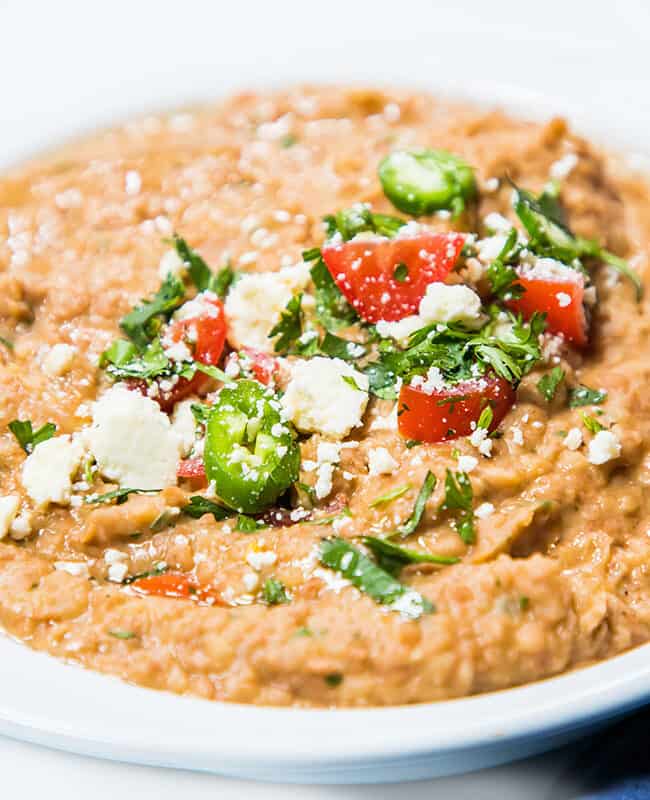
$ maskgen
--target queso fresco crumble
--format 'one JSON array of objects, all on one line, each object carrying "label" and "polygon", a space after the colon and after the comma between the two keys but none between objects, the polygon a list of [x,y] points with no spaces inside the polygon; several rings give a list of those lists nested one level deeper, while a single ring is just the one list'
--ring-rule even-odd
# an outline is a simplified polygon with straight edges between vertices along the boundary
[{"label": "queso fresco crumble", "polygon": [[646,581],[650,407],[646,396],[648,315],[642,284],[650,227],[647,186],[615,160],[573,135],[559,118],[541,126],[415,94],[360,89],[306,88],[268,95],[241,94],[213,109],[137,120],[14,170],[0,179],[0,356],[2,408],[0,526],[0,623],[32,646],[142,684],[221,700],[282,705],[377,705],[426,701],[502,688],[548,676],[650,640],[650,587]]}]

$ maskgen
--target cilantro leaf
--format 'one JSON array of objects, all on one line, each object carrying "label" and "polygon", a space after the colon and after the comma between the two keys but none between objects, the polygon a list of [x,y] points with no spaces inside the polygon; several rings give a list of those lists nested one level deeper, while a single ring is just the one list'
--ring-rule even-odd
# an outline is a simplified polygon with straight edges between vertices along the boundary
[{"label": "cilantro leaf", "polygon": [[461,560],[456,557],[448,557],[420,552],[400,546],[386,539],[367,536],[362,539],[363,544],[370,549],[376,559],[379,566],[391,575],[398,575],[402,568],[410,564],[429,563],[440,565],[449,565],[457,563]]},{"label": "cilantro leaf", "polygon": [[194,249],[190,248],[186,241],[176,233],[174,235],[174,243],[177,254],[188,267],[188,271],[190,278],[199,292],[206,290],[210,285],[213,276],[210,269],[204,260]]},{"label": "cilantro leaf", "polygon": [[37,445],[53,437],[57,429],[56,425],[50,422],[46,423],[35,431],[30,420],[16,420],[9,423],[8,427],[13,434],[24,451],[29,455]]},{"label": "cilantro leaf", "polygon": [[320,560],[323,565],[339,573],[359,590],[367,594],[376,602],[390,607],[413,619],[419,618],[422,614],[431,613],[435,610],[431,602],[414,590],[401,583],[394,577],[376,564],[367,556],[344,539],[334,537],[321,540],[320,553]]},{"label": "cilantro leaf", "polygon": [[121,329],[140,350],[144,350],[152,339],[156,336],[162,324],[183,301],[185,297],[185,288],[183,283],[170,272],[156,294],[150,299],[144,301],[121,319],[120,324]]},{"label": "cilantro leaf", "polygon": [[437,481],[436,477],[431,471],[427,471],[425,478],[419,491],[416,499],[412,513],[408,520],[399,527],[395,533],[391,534],[390,539],[397,535],[401,538],[405,538],[414,533],[418,527],[421,521],[428,500],[435,488]]},{"label": "cilantro leaf", "polygon": [[469,545],[475,542],[475,533],[473,509],[473,489],[467,473],[460,471],[455,473],[447,467],[445,482],[445,498],[440,507],[441,510],[450,511],[456,511],[456,529],[464,543]]},{"label": "cilantro leaf", "polygon": [[[357,314],[341,293],[320,255],[320,250],[318,250],[318,259],[310,271],[311,279],[315,288],[315,310],[317,318],[326,331],[336,331],[350,326],[359,320]],[[303,254],[303,258],[313,254],[312,250]]]},{"label": "cilantro leaf", "polygon": [[353,206],[339,211],[332,215],[325,216],[323,220],[326,226],[328,239],[339,232],[344,241],[348,241],[358,234],[364,232],[371,232],[382,236],[393,237],[407,222],[394,216],[372,213],[368,206],[362,203],[358,203]]},{"label": "cilantro leaf", "polygon": [[156,338],[140,352],[133,343],[121,339],[115,340],[101,355],[99,364],[115,379],[136,378],[147,380],[167,374],[171,374],[172,365],[164,352],[159,338]]},{"label": "cilantro leaf", "polygon": [[366,354],[366,347],[362,345],[352,341],[344,339],[326,331],[324,336],[318,347],[320,353],[331,358],[339,358],[343,360],[350,361],[356,360],[362,357]]},{"label": "cilantro leaf", "polygon": [[368,505],[373,508],[389,503],[403,495],[411,489],[411,484],[405,484],[390,491],[385,494],[378,497]]},{"label": "cilantro leaf", "polygon": [[198,495],[190,497],[188,504],[182,508],[182,512],[188,516],[197,519],[207,514],[212,514],[216,521],[222,521],[235,515],[235,511],[225,507],[202,496]]},{"label": "cilantro leaf", "polygon": [[562,367],[556,366],[548,373],[541,377],[537,383],[537,387],[540,393],[549,404],[552,401],[560,384],[564,381],[566,374]]},{"label": "cilantro leaf", "polygon": [[501,251],[488,267],[487,276],[491,286],[492,294],[498,298],[510,300],[519,298],[524,292],[523,286],[517,283],[518,276],[514,268],[508,263],[518,255],[520,249],[517,242],[518,235],[516,229],[512,228]]},{"label": "cilantro leaf", "polygon": [[116,489],[100,495],[88,495],[85,499],[85,504],[107,504],[115,500],[117,505],[120,505],[127,501],[128,497],[132,494],[155,494],[161,491],[161,489],[149,489],[127,488],[125,487]]},{"label": "cilantro leaf", "polygon": [[493,422],[494,414],[492,407],[488,405],[482,410],[477,423],[477,428],[482,429],[488,430]]},{"label": "cilantro leaf", "polygon": [[588,431],[592,433],[592,434],[596,434],[600,431],[605,430],[605,427],[594,417],[587,414],[583,412],[582,417],[583,422]]},{"label": "cilantro leaf", "polygon": [[285,604],[290,602],[290,598],[283,583],[274,578],[268,578],[265,582],[262,591],[262,599],[269,605]]},{"label": "cilantro leaf", "polygon": [[296,343],[302,334],[302,330],[303,314],[301,306],[302,300],[302,293],[298,293],[290,299],[278,322],[269,333],[269,338],[278,337],[274,344],[274,351],[277,353],[287,353],[292,345]]},{"label": "cilantro leaf", "polygon": [[607,399],[607,391],[592,389],[584,385],[580,385],[570,390],[569,395],[569,407],[573,408],[590,405],[600,405]]}]

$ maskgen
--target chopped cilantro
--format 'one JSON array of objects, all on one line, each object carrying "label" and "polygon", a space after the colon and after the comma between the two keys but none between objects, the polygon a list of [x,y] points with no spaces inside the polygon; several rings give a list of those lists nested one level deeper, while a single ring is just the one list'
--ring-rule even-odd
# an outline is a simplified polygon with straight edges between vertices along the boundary
[{"label": "chopped cilantro", "polygon": [[409,274],[408,266],[405,263],[401,262],[395,266],[393,273],[393,277],[396,281],[401,282],[405,282]]},{"label": "chopped cilantro", "polygon": [[410,564],[429,563],[439,565],[449,565],[458,563],[460,559],[453,557],[438,556],[433,554],[423,553],[400,546],[386,539],[367,536],[362,539],[363,544],[370,549],[376,559],[379,566],[387,572],[393,575],[398,575],[402,568]]},{"label": "chopped cilantro", "polygon": [[520,298],[524,290],[518,282],[518,276],[514,268],[509,262],[516,258],[520,249],[517,242],[517,231],[513,226],[501,251],[488,267],[487,274],[491,287],[492,294],[498,298],[510,300]]},{"label": "chopped cilantro", "polygon": [[419,491],[414,505],[413,512],[406,522],[401,525],[395,533],[391,534],[391,538],[398,535],[401,538],[405,538],[414,533],[418,527],[420,523],[428,500],[435,488],[437,481],[436,477],[431,471],[427,471],[425,478]]},{"label": "chopped cilantro", "polygon": [[115,638],[123,640],[127,640],[137,638],[137,634],[131,631],[119,629],[111,629],[107,631],[109,635]]},{"label": "chopped cilantro", "polygon": [[583,412],[582,417],[583,422],[588,431],[594,434],[605,429],[605,428],[599,421]]},{"label": "chopped cilantro", "polygon": [[8,426],[22,448],[26,453],[30,454],[36,445],[53,437],[57,429],[56,425],[50,422],[46,423],[35,431],[30,420],[13,420]]},{"label": "chopped cilantro", "polygon": [[230,517],[234,516],[236,512],[212,501],[205,497],[198,495],[189,498],[189,504],[182,508],[183,513],[195,519],[197,519],[207,514],[212,514],[216,521],[222,521]]},{"label": "chopped cilantro", "polygon": [[158,562],[153,565],[151,570],[144,571],[140,573],[133,574],[126,577],[122,580],[122,584],[127,585],[144,578],[155,577],[159,576],[167,572],[169,568],[165,562]]},{"label": "chopped cilantro", "polygon": [[121,329],[140,350],[144,350],[151,340],[155,338],[162,324],[169,316],[183,301],[185,297],[185,288],[183,284],[177,277],[170,273],[156,294],[149,300],[144,301],[121,319],[120,324]]},{"label": "chopped cilantro", "polygon": [[556,366],[548,373],[541,377],[537,383],[537,387],[540,393],[549,404],[554,398],[557,390],[560,384],[564,381],[566,374],[562,367]]},{"label": "chopped cilantro", "polygon": [[85,499],[85,504],[107,504],[115,501],[118,506],[125,503],[131,494],[155,494],[161,491],[160,489],[119,488],[100,495],[88,495]]},{"label": "chopped cilantro", "polygon": [[488,430],[491,425],[493,421],[494,415],[492,407],[488,405],[482,410],[477,423],[477,428],[482,429]]},{"label": "chopped cilantro", "polygon": [[460,471],[454,472],[447,467],[445,482],[445,498],[441,506],[441,510],[457,512],[456,517],[456,530],[465,544],[473,544],[475,540],[475,533],[473,508],[473,489],[467,473]]},{"label": "chopped cilantro", "polygon": [[303,314],[301,306],[302,300],[302,293],[298,293],[291,298],[282,313],[279,321],[272,329],[269,334],[269,338],[278,337],[274,344],[274,349],[276,353],[286,353],[298,340],[302,334],[302,328]]},{"label": "chopped cilantro", "polygon": [[[316,249],[316,256],[317,260],[310,272],[311,278],[315,288],[315,306],[316,316],[321,325],[328,331],[336,331],[350,326],[358,321],[358,316],[339,290],[320,255],[320,250]],[[304,260],[314,260],[306,256],[313,256],[315,251],[311,250],[303,254]]]},{"label": "chopped cilantro", "polygon": [[393,237],[407,222],[394,216],[372,213],[367,205],[359,203],[349,208],[340,210],[334,214],[323,217],[328,237],[332,237],[338,232],[344,241],[348,241],[358,234],[364,232],[371,232],[382,236]]},{"label": "chopped cilantro", "polygon": [[411,489],[411,484],[406,484],[392,490],[385,494],[378,497],[368,505],[373,508],[389,503],[403,495]]},{"label": "chopped cilantro", "polygon": [[235,529],[236,531],[244,533],[253,533],[259,530],[265,525],[259,525],[256,519],[247,515],[238,514]]},{"label": "chopped cilantro", "polygon": [[0,337],[0,343],[4,345],[10,352],[14,352],[14,346],[13,342],[8,339],[8,338],[1,336]]},{"label": "chopped cilantro", "polygon": [[314,634],[310,628],[304,626],[297,629],[294,634],[295,637],[312,637]]},{"label": "chopped cilantro", "polygon": [[177,254],[185,264],[187,264],[189,276],[199,292],[201,292],[209,288],[212,278],[212,272],[202,257],[193,249],[189,247],[185,240],[177,234],[174,234],[174,243]]},{"label": "chopped cilantro", "polygon": [[283,583],[274,578],[268,578],[265,582],[262,591],[262,599],[269,605],[285,604],[290,602],[290,598]]},{"label": "chopped cilantro", "polygon": [[287,134],[281,138],[280,143],[281,147],[285,149],[289,148],[296,144],[298,140],[294,134]]},{"label": "chopped cilantro", "polygon": [[414,619],[425,613],[430,613],[435,610],[432,604],[424,597],[411,588],[406,586],[376,564],[367,556],[344,539],[335,537],[321,540],[320,560],[323,565],[339,573],[359,590],[367,594],[377,603],[387,605]]},{"label": "chopped cilantro", "polygon": [[569,407],[573,408],[590,405],[600,405],[607,399],[607,391],[592,389],[584,385],[579,385],[569,391]]},{"label": "chopped cilantro", "polygon": [[327,331],[324,336],[318,347],[319,352],[331,358],[338,358],[348,361],[352,361],[363,357],[366,353],[366,347],[355,342],[341,338]]},{"label": "chopped cilantro", "polygon": [[355,390],[359,392],[364,391],[358,385],[353,376],[346,375],[342,375],[341,378],[343,382],[350,386]]},{"label": "chopped cilantro", "polygon": [[341,673],[330,673],[325,675],[324,679],[326,683],[329,687],[334,688],[338,687],[343,681],[344,677]]}]

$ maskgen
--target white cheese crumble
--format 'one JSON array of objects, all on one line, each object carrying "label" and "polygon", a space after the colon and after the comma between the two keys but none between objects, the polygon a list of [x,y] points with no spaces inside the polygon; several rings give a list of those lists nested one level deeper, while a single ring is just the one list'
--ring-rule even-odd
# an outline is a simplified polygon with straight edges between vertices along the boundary
[{"label": "white cheese crumble", "polygon": [[252,550],[247,554],[246,559],[247,563],[255,570],[258,571],[262,570],[265,566],[272,566],[277,560],[277,555],[272,551],[267,551],[263,550],[259,551]]},{"label": "white cheese crumble", "polygon": [[37,445],[25,461],[22,470],[22,482],[30,498],[39,506],[43,507],[51,503],[66,505],[70,502],[72,483],[71,479],[77,471],[84,454],[83,444],[79,440],[68,435],[61,435],[44,441]]},{"label": "white cheese crumble", "polygon": [[568,153],[552,164],[549,171],[550,177],[556,180],[562,180],[568,176],[578,163],[578,156],[574,153]]},{"label": "white cheese crumble", "polygon": [[437,366],[433,366],[428,369],[426,376],[417,375],[412,378],[410,386],[418,388],[426,394],[431,395],[435,392],[445,389],[445,382],[441,371]]},{"label": "white cheese crumble", "polygon": [[373,419],[370,425],[369,430],[373,432],[376,431],[392,431],[397,430],[398,423],[397,412],[397,404],[395,404],[391,412],[385,416],[378,416]]},{"label": "white cheese crumble", "polygon": [[281,402],[288,417],[301,432],[319,433],[332,438],[341,439],[348,435],[353,428],[361,425],[363,416],[368,400],[368,378],[343,360],[318,357],[307,360],[300,360],[291,366],[291,378]]},{"label": "white cheese crumble", "polygon": [[252,592],[258,587],[259,583],[259,576],[254,572],[248,572],[243,575],[242,581],[243,579],[244,586],[247,592]]},{"label": "white cheese crumble", "polygon": [[63,375],[71,369],[77,350],[75,346],[63,343],[58,343],[49,348],[42,359],[42,367],[45,373],[52,377],[58,377]]},{"label": "white cheese crumble", "polygon": [[175,249],[169,249],[162,256],[159,263],[159,278],[164,281],[169,274],[181,278],[185,273],[187,268],[185,263],[178,254]]},{"label": "white cheese crumble", "polygon": [[340,456],[341,444],[338,442],[333,442],[323,441],[318,444],[317,449],[317,460],[318,464],[328,463],[337,464],[340,460]]},{"label": "white cheese crumble", "polygon": [[169,419],[152,400],[134,391],[130,391],[118,384],[105,393],[93,406],[93,421],[91,426],[85,430],[85,439],[101,473],[107,478],[124,486],[142,489],[157,489],[176,484],[176,472],[183,445],[180,437],[173,429]]},{"label": "white cheese crumble", "polygon": [[370,477],[379,475],[390,474],[398,468],[399,464],[391,455],[385,447],[379,447],[368,450],[368,468]]},{"label": "white cheese crumble", "polygon": [[117,583],[121,583],[128,574],[128,565],[122,562],[118,562],[110,565],[108,569],[107,576],[108,580]]},{"label": "white cheese crumble", "polygon": [[475,516],[480,519],[484,519],[490,516],[494,513],[495,509],[494,505],[489,502],[484,502],[477,507],[474,512]]},{"label": "white cheese crumble", "polygon": [[317,499],[323,499],[329,495],[333,487],[333,482],[332,482],[334,467],[331,463],[322,463],[317,470],[317,478],[314,489]]},{"label": "white cheese crumble", "polygon": [[555,294],[558,301],[559,308],[563,308],[567,307],[571,304],[572,300],[570,295],[564,292],[559,292]]},{"label": "white cheese crumble", "polygon": [[564,440],[564,446],[568,449],[574,451],[580,448],[583,442],[583,437],[582,432],[578,427],[573,427],[568,432]]},{"label": "white cheese crumble", "polygon": [[125,176],[125,190],[127,194],[131,196],[136,195],[140,192],[142,185],[141,175],[136,170],[128,170]]},{"label": "white cheese crumble", "polygon": [[471,444],[478,449],[481,454],[486,457],[490,457],[493,445],[493,440],[488,437],[488,431],[484,428],[478,428],[470,435],[469,439]]},{"label": "white cheese crumble", "polygon": [[8,495],[6,496],[0,497],[0,539],[3,539],[9,532],[17,512],[20,501],[19,497],[15,495]]},{"label": "white cheese crumble", "polygon": [[265,352],[273,352],[273,344],[268,335],[293,295],[306,287],[310,280],[309,267],[305,264],[282,268],[277,272],[254,273],[243,275],[229,291],[225,304],[225,312],[228,319],[228,341],[234,349],[246,346]]},{"label": "white cheese crumble", "polygon": [[454,322],[461,322],[469,327],[475,327],[484,319],[481,310],[481,299],[472,289],[462,284],[450,285],[435,281],[427,286],[426,292],[419,305],[419,314],[408,316],[396,322],[378,321],[376,327],[379,334],[384,337],[392,337],[399,341],[405,340],[413,331],[435,322],[445,323]]},{"label": "white cheese crumble", "polygon": [[522,446],[524,443],[523,433],[520,427],[513,425],[511,428],[512,440],[515,445]]},{"label": "white cheese crumble", "polygon": [[195,439],[196,423],[191,407],[195,402],[195,400],[189,399],[177,403],[174,409],[172,417],[172,429],[179,439],[181,448],[181,454],[184,458],[192,451]]},{"label": "white cheese crumble", "polygon": [[56,570],[65,572],[76,577],[88,577],[89,573],[87,562],[75,561],[57,561],[53,563]]},{"label": "white cheese crumble", "polygon": [[529,254],[526,260],[517,270],[522,277],[527,278],[545,280],[551,282],[569,282],[584,286],[584,278],[583,274],[555,259],[547,257],[539,257]]},{"label": "white cheese crumble", "polygon": [[29,511],[24,511],[13,520],[10,526],[10,534],[13,539],[18,540],[22,540],[31,534],[33,529],[33,514]]},{"label": "white cheese crumble", "polygon": [[477,467],[478,463],[478,459],[472,456],[464,455],[460,455],[458,458],[458,470],[462,472],[468,473],[472,471]]},{"label": "white cheese crumble", "polygon": [[600,465],[618,457],[621,452],[621,445],[618,439],[614,433],[608,430],[600,430],[589,443],[587,457],[589,462],[595,465]]},{"label": "white cheese crumble", "polygon": [[503,215],[497,212],[491,212],[485,216],[483,221],[485,226],[487,229],[496,233],[507,234],[514,226],[512,222]]}]

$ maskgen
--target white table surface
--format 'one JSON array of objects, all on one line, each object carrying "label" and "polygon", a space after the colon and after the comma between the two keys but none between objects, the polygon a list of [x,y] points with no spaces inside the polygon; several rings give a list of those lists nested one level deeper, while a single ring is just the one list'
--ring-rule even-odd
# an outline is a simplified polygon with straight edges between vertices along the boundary
[{"label": "white table surface", "polygon": [[[526,93],[560,97],[571,106],[574,119],[580,120],[582,107],[598,95],[603,113],[620,114],[621,140],[635,140],[625,121],[639,104],[648,104],[647,84],[650,71],[650,6],[646,0],[619,0],[615,3],[598,0],[551,0],[528,4],[515,0],[458,0],[451,2],[328,1],[321,4],[277,2],[253,3],[260,28],[272,31],[277,24],[301,26],[308,15],[313,35],[297,37],[296,49],[302,54],[324,52],[323,43],[345,24],[364,25],[369,46],[391,41],[386,23],[378,33],[375,25],[395,14],[395,35],[403,36],[407,24],[431,25],[432,43],[442,31],[459,37],[459,62],[450,69],[457,81],[511,85]],[[0,70],[14,78],[20,69],[20,80],[3,80],[3,125],[25,125],[11,115],[13,91],[34,96],[32,133],[24,139],[25,153],[61,131],[61,109],[50,108],[49,84],[71,82],[79,69],[95,68],[103,97],[123,114],[139,108],[167,105],[180,92],[169,69],[169,94],[158,92],[145,102],[149,64],[137,61],[143,15],[151,18],[152,32],[176,59],[200,58],[201,46],[175,48],[178,31],[191,43],[207,34],[195,20],[202,7],[197,0],[98,3],[69,0],[0,0],[0,28],[3,32]],[[219,798],[223,800],[280,800],[299,797],[305,800],[389,800],[443,798],[458,800],[548,800],[570,759],[566,752],[462,777],[393,786],[283,786],[233,780],[210,775],[135,766],[86,758],[0,738],[1,797],[91,798],[95,800],[136,797],[140,800]],[[110,84],[110,62],[112,58],[132,59],[138,79],[122,103],[123,87]],[[212,31],[214,47],[224,43],[234,17],[248,14],[251,4],[228,1],[223,29]],[[61,38],[60,57],[44,65],[37,58],[41,42],[54,33]],[[85,109],[97,103],[91,95],[64,109],[71,128],[83,126]],[[553,60],[563,62],[562,81],[549,84],[547,65],[550,43],[554,43]],[[537,52],[522,54],[518,40],[522,31],[536,36]],[[209,95],[210,81],[198,79],[188,90],[188,99]],[[512,49],[491,46],[492,32],[507,30]],[[17,151],[0,153],[0,161],[24,154]],[[311,76],[313,66],[305,54],[305,75]],[[373,79],[360,62],[359,77]],[[250,80],[242,61],[241,80]],[[85,36],[83,26],[93,27],[93,35]],[[254,74],[254,62],[251,58],[248,75]],[[334,61],[331,75],[338,78]]]}]

